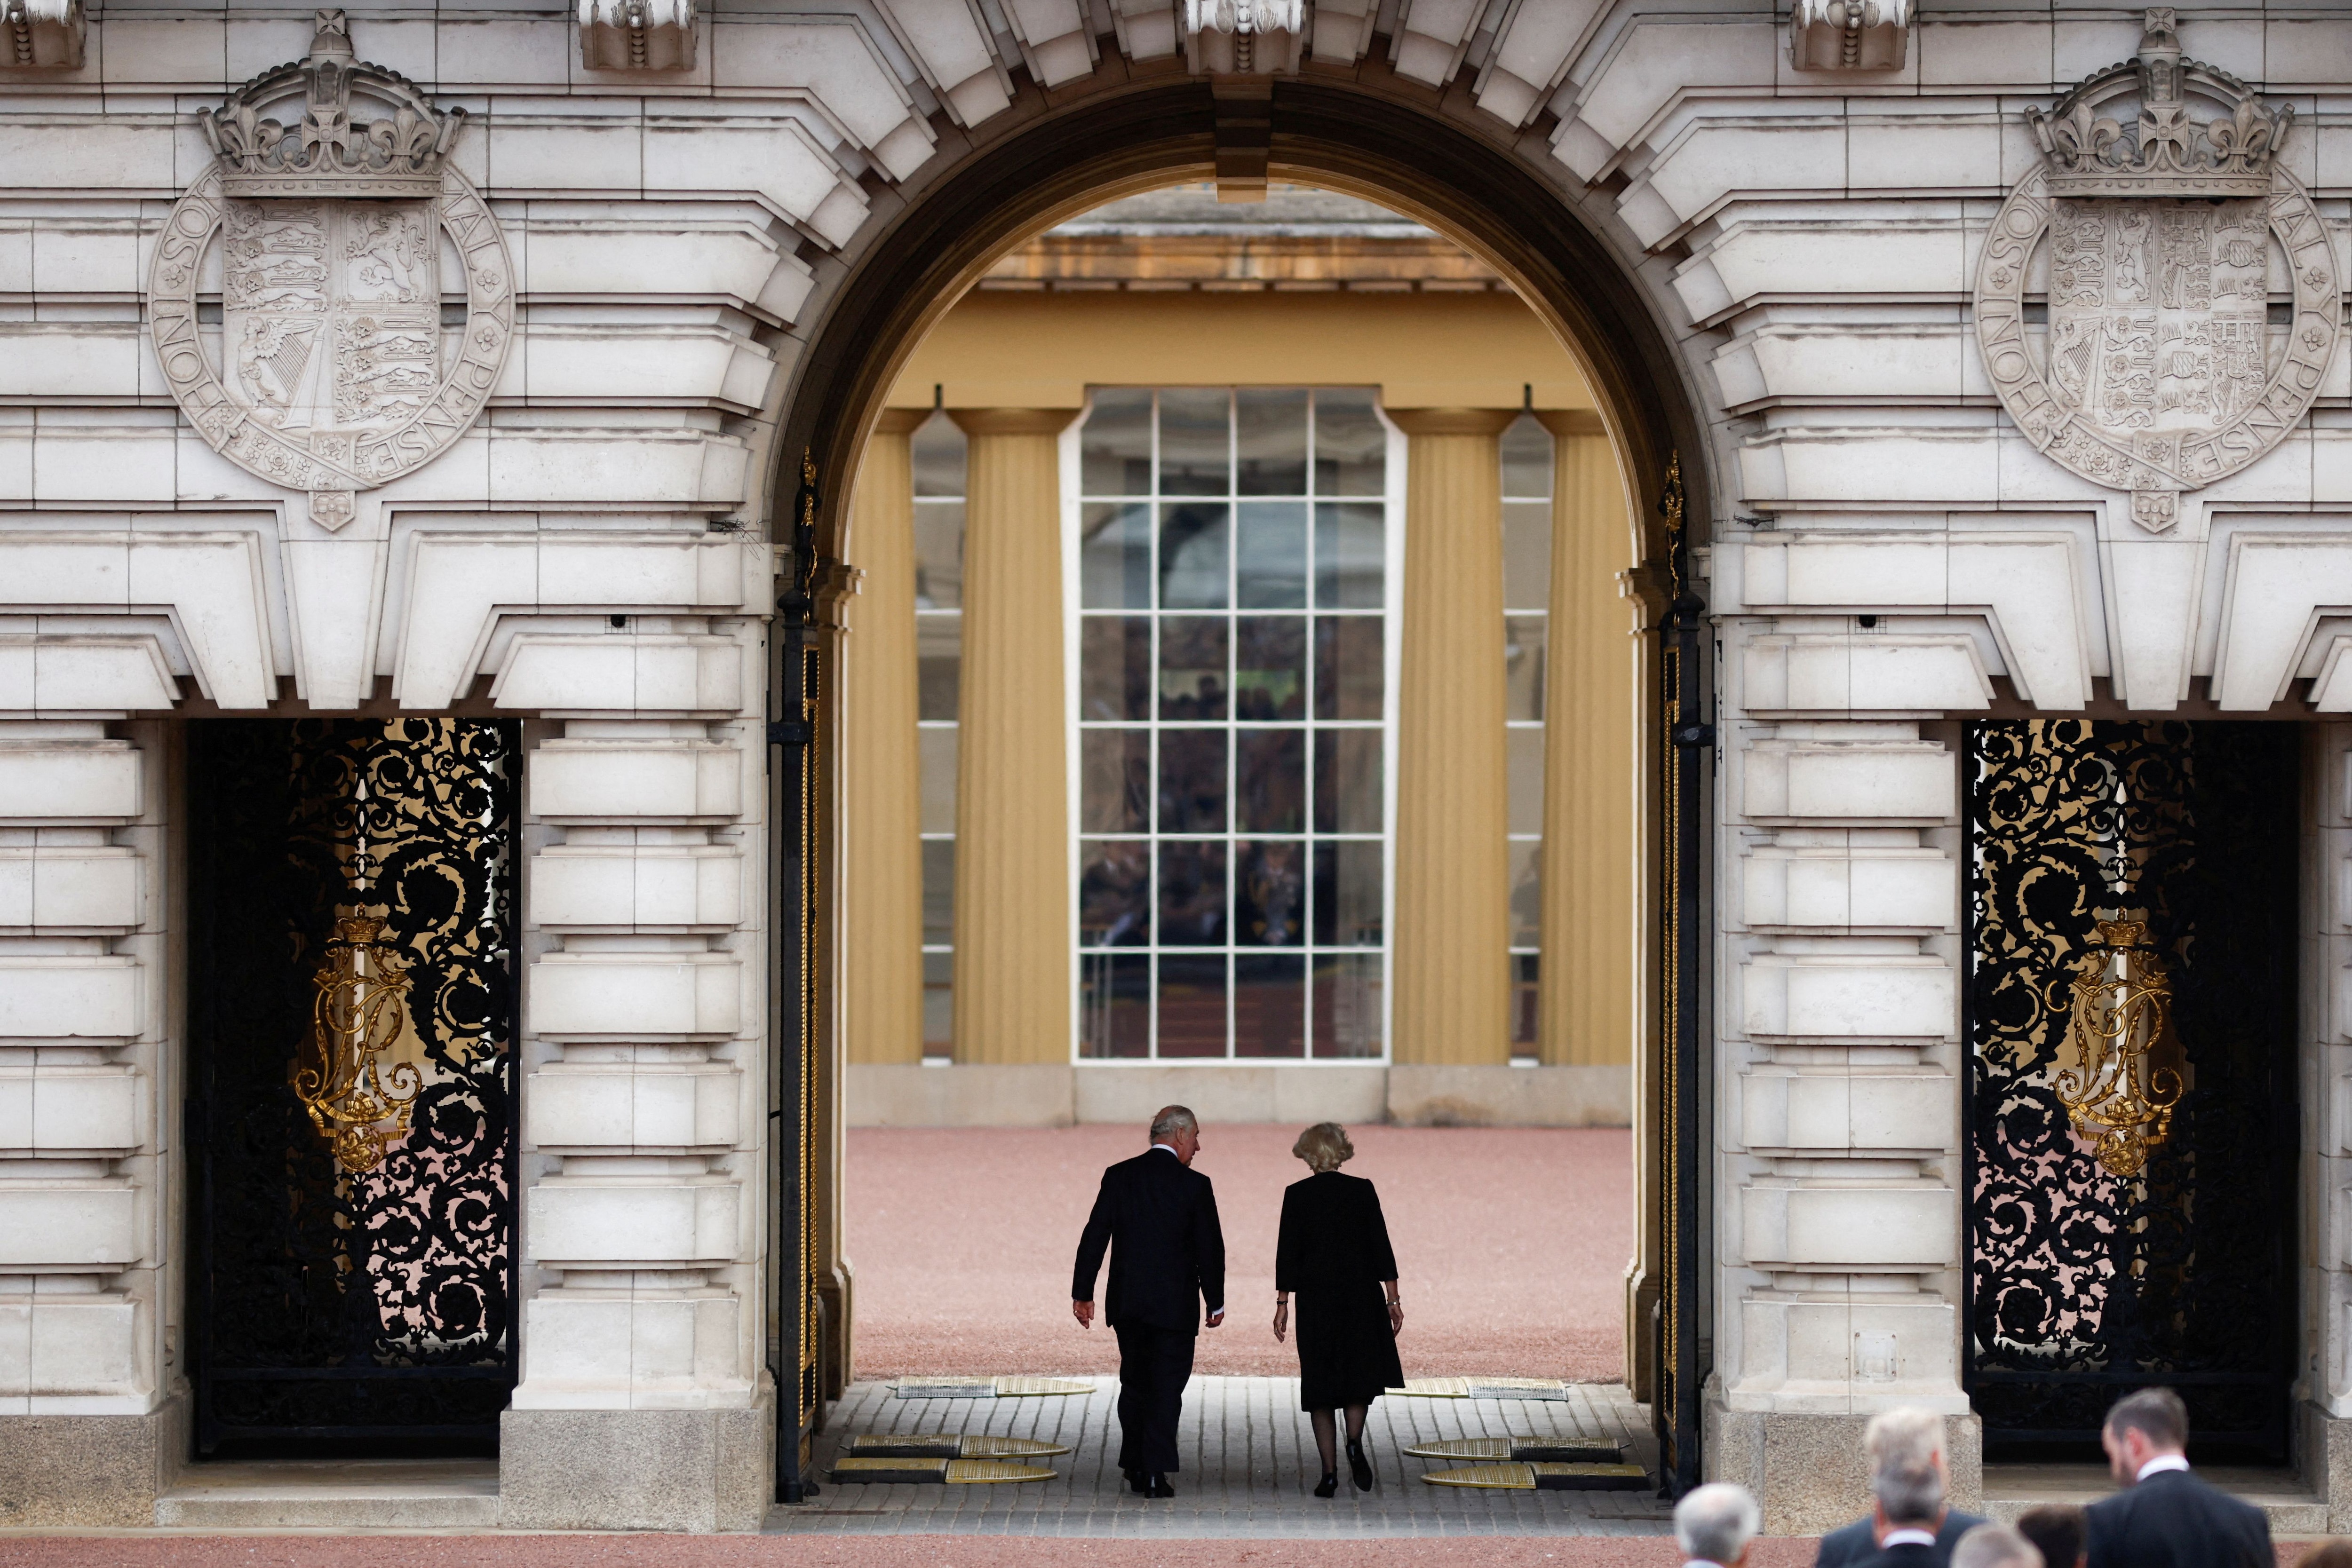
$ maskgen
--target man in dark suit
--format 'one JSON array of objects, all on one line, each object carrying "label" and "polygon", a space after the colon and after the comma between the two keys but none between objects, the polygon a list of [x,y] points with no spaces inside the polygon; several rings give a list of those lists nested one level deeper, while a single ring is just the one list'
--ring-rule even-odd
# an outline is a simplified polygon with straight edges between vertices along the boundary
[{"label": "man in dark suit", "polygon": [[2089,1506],[2087,1568],[2271,1568],[2274,1561],[2266,1514],[2192,1475],[2184,1453],[2189,1424],[2183,1401],[2172,1390],[2156,1386],[2127,1395],[2110,1409],[2101,1435],[2116,1479],[2126,1490]]},{"label": "man in dark suit", "polygon": [[[1896,1407],[1874,1416],[1864,1429],[1864,1448],[1872,1469],[1874,1494],[1882,1476],[1932,1470],[1937,1479],[1937,1502],[1934,1521],[1926,1526],[1933,1539],[1934,1568],[1948,1568],[1956,1542],[1969,1530],[1985,1521],[1980,1518],[1943,1505],[1949,1486],[1941,1416],[1917,1407]],[[1875,1512],[1823,1535],[1818,1547],[1815,1568],[1856,1568],[1881,1550],[1882,1527]]]},{"label": "man in dark suit", "polygon": [[1948,1514],[1944,1503],[1944,1476],[1933,1463],[1919,1463],[1908,1468],[1880,1467],[1873,1476],[1874,1511],[1871,1521],[1877,1550],[1861,1560],[1869,1568],[1940,1568],[1937,1544],[1938,1529]]},{"label": "man in dark suit", "polygon": [[1224,1248],[1211,1180],[1190,1168],[1202,1143],[1197,1119],[1190,1109],[1173,1105],[1160,1110],[1150,1126],[1151,1145],[1143,1155],[1108,1167],[1078,1246],[1072,1294],[1073,1314],[1084,1328],[1093,1324],[1095,1282],[1108,1247],[1111,1250],[1106,1320],[1118,1336],[1121,1364],[1118,1415],[1123,1431],[1119,1463],[1131,1490],[1149,1498],[1173,1497],[1168,1476],[1180,1469],[1177,1429],[1204,1303],[1207,1327],[1218,1328],[1224,1315]]}]

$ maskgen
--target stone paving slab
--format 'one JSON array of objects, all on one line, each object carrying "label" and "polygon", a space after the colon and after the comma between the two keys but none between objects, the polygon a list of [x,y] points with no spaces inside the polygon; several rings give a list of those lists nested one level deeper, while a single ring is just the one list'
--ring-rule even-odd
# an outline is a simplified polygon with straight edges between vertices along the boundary
[{"label": "stone paving slab", "polygon": [[1186,1395],[1176,1499],[1145,1500],[1129,1493],[1117,1467],[1116,1379],[1092,1376],[1087,1396],[1003,1400],[898,1400],[887,1383],[858,1383],[833,1409],[815,1448],[820,1479],[848,1437],[865,1432],[981,1432],[1069,1444],[1074,1452],[1044,1461],[1059,1472],[1053,1481],[1011,1485],[824,1484],[812,1503],[772,1511],[769,1531],[797,1534],[943,1534],[1081,1537],[1312,1539],[1488,1535],[1657,1535],[1670,1532],[1669,1510],[1652,1491],[1518,1492],[1433,1487],[1419,1477],[1453,1462],[1405,1458],[1404,1446],[1433,1439],[1503,1435],[1627,1442],[1633,1458],[1655,1471],[1656,1448],[1645,1411],[1621,1385],[1572,1385],[1567,1401],[1385,1397],[1371,1407],[1365,1441],[1377,1475],[1373,1491],[1358,1495],[1345,1479],[1335,1500],[1311,1496],[1321,1469],[1294,1377],[1195,1376]]}]

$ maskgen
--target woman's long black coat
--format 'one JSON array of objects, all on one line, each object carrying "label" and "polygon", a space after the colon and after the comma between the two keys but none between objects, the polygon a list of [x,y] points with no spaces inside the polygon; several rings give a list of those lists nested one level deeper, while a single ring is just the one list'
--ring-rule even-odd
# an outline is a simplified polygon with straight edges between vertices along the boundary
[{"label": "woman's long black coat", "polygon": [[1309,1411],[1370,1404],[1385,1390],[1402,1385],[1402,1375],[1381,1282],[1399,1277],[1375,1186],[1370,1181],[1330,1171],[1309,1176],[1286,1190],[1277,1246],[1275,1287],[1294,1296],[1296,1342],[1300,1362],[1302,1407]]}]

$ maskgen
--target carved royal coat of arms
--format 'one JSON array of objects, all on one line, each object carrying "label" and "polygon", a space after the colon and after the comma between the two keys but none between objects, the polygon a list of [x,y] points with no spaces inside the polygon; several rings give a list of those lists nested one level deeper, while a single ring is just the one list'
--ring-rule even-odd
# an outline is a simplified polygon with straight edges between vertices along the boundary
[{"label": "carved royal coat of arms", "polygon": [[[261,478],[308,494],[310,518],[332,530],[354,517],[354,496],[425,465],[469,428],[497,381],[513,334],[512,268],[496,218],[446,155],[463,127],[463,110],[436,109],[414,85],[385,68],[355,60],[342,11],[321,11],[309,57],[257,76],[201,120],[217,158],[171,211],[149,277],[150,331],[170,389],[204,438],[225,456]],[[207,329],[199,298],[218,289],[218,337]],[[445,319],[445,287],[463,286],[464,309]],[[354,99],[373,99],[387,111],[381,119],[359,118]],[[300,109],[290,124],[262,114],[282,101]]]},{"label": "carved royal coat of arms", "polygon": [[[2268,108],[2237,78],[2180,56],[2172,8],[2149,9],[2140,55],[2087,77],[2047,111],[2028,110],[2045,163],[2014,188],[1995,217],[1979,262],[1975,317],[1979,345],[1995,390],[2023,434],[2053,461],[2103,486],[2132,492],[2131,517],[2151,533],[2168,530],[2179,517],[2179,497],[2236,473],[2273,449],[2307,413],[2337,346],[2342,306],[2333,246],[2311,199],[2276,158],[2294,119],[2292,107]],[[2047,290],[2047,329],[2035,343],[2026,297]],[[2113,101],[2136,93],[2140,108],[2131,127],[2106,110]],[[2189,92],[2221,106],[2220,118],[2192,120]],[[2273,295],[2290,298],[2284,319],[2273,319]]]}]

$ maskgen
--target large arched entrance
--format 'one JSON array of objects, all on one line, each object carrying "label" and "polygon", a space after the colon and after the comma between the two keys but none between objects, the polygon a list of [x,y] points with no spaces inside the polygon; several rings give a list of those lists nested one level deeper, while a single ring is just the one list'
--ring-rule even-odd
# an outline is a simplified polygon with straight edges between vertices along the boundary
[{"label": "large arched entrance", "polygon": [[1506,144],[1472,134],[1411,89],[1286,79],[1241,97],[1205,83],[1129,84],[1036,109],[1024,125],[940,172],[819,287],[829,295],[785,404],[774,486],[777,547],[787,556],[771,704],[777,821],[775,1291],[770,1343],[777,1377],[780,1496],[799,1495],[851,1308],[836,1263],[840,1254],[842,870],[839,831],[850,783],[827,737],[839,731],[839,604],[858,559],[848,500],[866,436],[908,356],[994,257],[1052,223],[1111,198],[1184,180],[1281,177],[1369,197],[1445,233],[1499,271],[1567,349],[1584,375],[1624,482],[1632,590],[1647,602],[1641,671],[1648,894],[1636,945],[1643,1025],[1633,1073],[1640,1232],[1627,1313],[1641,1392],[1654,1399],[1668,1479],[1679,1487],[1696,1480],[1703,1297],[1700,1281],[1699,906],[1706,747],[1696,599],[1685,590],[1685,495],[1708,495],[1706,434],[1692,413],[1676,360],[1642,293],[1612,253]]}]

